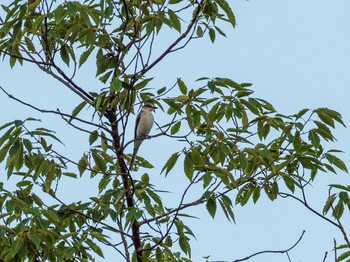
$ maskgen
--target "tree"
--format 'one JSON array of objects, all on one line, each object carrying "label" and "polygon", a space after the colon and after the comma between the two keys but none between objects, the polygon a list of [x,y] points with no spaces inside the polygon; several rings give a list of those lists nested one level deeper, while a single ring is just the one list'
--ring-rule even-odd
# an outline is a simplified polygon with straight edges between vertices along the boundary
[{"label": "tree", "polygon": [[[337,259],[348,258],[350,244],[341,220],[345,207],[349,208],[348,185],[331,185],[329,197],[322,212],[318,212],[308,205],[303,191],[317,179],[319,172],[337,172],[336,168],[347,172],[346,164],[337,156],[338,150],[325,150],[325,144],[335,140],[331,130],[337,122],[344,126],[340,113],[327,108],[303,109],[295,114],[287,116],[278,113],[271,104],[261,98],[255,98],[249,84],[236,82],[228,78],[202,78],[190,85],[179,78],[165,87],[151,90],[152,70],[161,64],[164,58],[178,52],[196,39],[208,36],[213,43],[218,35],[226,36],[220,26],[225,22],[235,27],[235,17],[226,0],[187,1],[183,0],[157,1],[67,1],[63,4],[44,0],[23,2],[18,0],[2,8],[0,35],[0,51],[12,67],[18,64],[31,63],[79,96],[82,100],[70,114],[56,110],[41,109],[10,94],[6,88],[1,88],[9,97],[40,112],[53,114],[83,133],[88,133],[90,149],[77,160],[62,154],[56,149],[61,142],[53,130],[41,127],[32,128],[37,120],[32,118],[5,123],[1,126],[0,151],[0,162],[4,162],[8,177],[12,180],[15,175],[22,178],[15,191],[7,190],[5,184],[0,184],[0,202],[2,223],[0,227],[0,259],[7,261],[21,261],[27,259],[31,261],[91,261],[97,255],[103,257],[103,250],[110,248],[127,261],[189,261],[191,256],[190,240],[196,234],[185,224],[193,206],[204,205],[213,219],[219,206],[229,220],[234,220],[233,204],[244,205],[251,199],[257,203],[262,193],[272,200],[282,197],[290,197],[303,203],[305,207],[337,227],[344,236],[345,244],[338,247],[347,250]],[[181,150],[174,152],[164,164],[161,173],[166,177],[179,165],[183,170],[181,176],[188,180],[188,185],[183,192],[175,192],[181,199],[177,206],[168,206],[161,188],[156,187],[152,175],[154,164],[146,158],[137,155],[134,170],[128,166],[132,155],[127,153],[134,140],[127,135],[127,130],[135,125],[131,121],[141,102],[154,102],[168,117],[166,123],[157,126],[158,133],[149,137],[154,144],[160,136],[181,146]],[[57,186],[63,177],[67,177],[77,184],[83,175],[99,179],[97,196],[91,195],[90,201],[66,202],[59,197]],[[75,77],[84,64],[94,65],[102,86],[92,89],[80,86]],[[162,31],[175,30],[174,37],[162,51],[154,48],[163,40]],[[185,203],[185,198],[194,190],[200,192],[199,196]],[[83,109],[90,113],[90,117],[82,116]]]}]

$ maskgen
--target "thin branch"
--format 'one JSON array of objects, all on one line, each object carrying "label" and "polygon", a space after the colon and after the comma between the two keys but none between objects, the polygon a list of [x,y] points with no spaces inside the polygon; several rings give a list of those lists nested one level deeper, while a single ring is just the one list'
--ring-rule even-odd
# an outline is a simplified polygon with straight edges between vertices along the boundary
[{"label": "thin branch", "polygon": [[[350,248],[350,242],[349,240],[346,232],[343,225],[342,224],[339,218],[335,218],[338,224],[338,228],[339,228],[343,236],[345,241],[346,241],[347,246]],[[331,208],[334,214],[335,211],[333,205],[331,205]]]},{"label": "thin branch", "polygon": [[258,252],[244,258],[235,260],[232,262],[237,262],[244,261],[248,260],[253,257],[261,254],[272,253],[276,254],[277,253],[284,253],[289,254],[287,253],[299,244],[299,243],[302,239],[305,233],[305,231],[304,229],[301,235],[297,241],[289,248],[284,250],[267,250]]},{"label": "thin branch", "polygon": [[328,255],[328,252],[326,250],[323,260],[323,262],[325,262]]},{"label": "thin branch", "polygon": [[[60,67],[58,67],[52,60],[53,66],[57,71],[67,82],[66,86],[81,97],[86,101],[90,103],[91,104],[93,104],[94,100],[94,98],[82,88],[80,87],[72,81],[72,79],[67,76]],[[49,74],[55,77],[57,75],[50,71],[45,71],[47,72],[51,72]]]},{"label": "thin branch", "polygon": [[333,221],[321,214],[311,207],[301,199],[291,194],[287,193],[279,192],[278,195],[284,198],[290,197],[296,200],[301,203],[308,209],[315,214],[325,220],[338,228],[339,228],[339,225]]},{"label": "thin branch", "polygon": [[62,205],[66,208],[72,212],[82,216],[95,222],[100,224],[104,226],[110,230],[121,234],[130,238],[132,238],[132,236],[131,235],[124,232],[116,228],[115,228],[104,222],[89,216],[80,211],[76,210],[72,208],[66,204],[55,195],[51,194],[48,194],[52,197]]},{"label": "thin branch", "polygon": [[51,110],[41,109],[30,104],[20,99],[15,97],[11,94],[7,92],[4,88],[0,86],[0,88],[9,98],[14,100],[18,102],[39,112],[44,113],[56,114],[61,116],[62,117],[68,117],[75,120],[82,122],[82,123],[97,127],[98,128],[102,129],[110,133],[110,130],[107,128],[101,125],[91,122],[87,121],[77,117],[75,117],[69,114],[60,112],[57,108],[56,112],[55,110]]},{"label": "thin branch", "polygon": [[19,59],[32,63],[39,65],[51,66],[51,64],[46,62],[41,62],[34,59],[27,58],[19,55],[12,54],[3,50],[0,50],[0,53],[2,53],[10,57],[16,58]]},{"label": "thin branch", "polygon": [[205,0],[203,0],[198,4],[196,13],[193,16],[193,18],[189,25],[187,27],[186,31],[171,44],[164,52],[149,65],[141,70],[139,73],[143,75],[144,74],[154,67],[156,65],[165,57],[170,53],[171,53],[174,48],[185,38],[187,37],[187,36],[191,31],[193,27],[197,22],[198,17],[201,11],[201,8],[199,8],[203,5],[204,1]]},{"label": "thin branch", "polygon": [[[176,220],[180,210],[181,210],[180,208],[182,205],[186,196],[188,191],[193,184],[195,184],[195,181],[200,174],[200,172],[199,171],[195,177],[194,177],[190,183],[186,188],[183,193],[179,204],[178,207],[174,213],[175,213],[174,217],[171,222],[169,227],[167,229],[165,234],[152,246],[143,250],[143,251],[152,250],[158,246],[160,245],[170,232]],[[139,225],[141,225],[140,222]]]},{"label": "thin branch", "polygon": [[146,224],[152,222],[161,218],[166,217],[174,213],[192,206],[196,206],[205,202],[207,198],[201,197],[196,200],[189,203],[183,204],[179,207],[171,209],[167,212],[152,218],[141,221],[139,223],[140,226],[144,224]]},{"label": "thin branch", "polygon": [[[128,248],[128,244],[126,239],[124,235],[121,235],[121,237],[123,245],[125,251],[125,255],[126,261],[130,261],[130,254]],[[120,215],[117,219],[117,224],[120,230],[123,231],[123,225],[121,219],[122,221],[122,217]]]}]

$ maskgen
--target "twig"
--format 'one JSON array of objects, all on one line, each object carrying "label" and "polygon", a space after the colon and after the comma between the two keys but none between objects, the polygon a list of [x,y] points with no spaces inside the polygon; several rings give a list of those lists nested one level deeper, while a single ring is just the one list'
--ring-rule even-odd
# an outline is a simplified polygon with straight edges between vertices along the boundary
[{"label": "twig", "polygon": [[0,53],[2,53],[10,57],[11,57],[24,60],[25,61],[39,65],[51,66],[51,64],[46,62],[42,62],[32,59],[28,58],[18,55],[12,54],[3,50],[0,50]]},{"label": "twig", "polygon": [[326,250],[323,260],[323,262],[325,262],[328,254],[328,252]]},{"label": "twig", "polygon": [[[337,217],[335,218],[338,224],[338,228],[339,228],[341,232],[348,247],[350,248],[350,242],[349,240],[346,232],[343,225],[342,224],[340,220],[341,219]],[[332,212],[334,213],[335,211],[333,205],[331,205]]]},{"label": "twig", "polygon": [[105,130],[105,131],[110,133],[110,130],[107,128],[101,125],[90,122],[77,117],[75,117],[69,114],[60,112],[57,108],[56,112],[55,110],[51,110],[41,109],[28,103],[23,101],[20,99],[15,97],[11,94],[7,92],[4,88],[0,86],[0,88],[9,98],[14,100],[18,102],[39,112],[44,113],[56,114],[61,116],[62,117],[68,117],[75,120],[82,122],[82,123],[97,127],[98,128]]},{"label": "twig", "polygon": [[65,207],[72,212],[82,216],[95,222],[100,224],[104,226],[110,230],[121,234],[130,238],[132,238],[132,236],[131,235],[124,232],[118,229],[111,226],[104,222],[89,216],[80,211],[74,209],[69,206],[59,199],[56,195],[50,194],[48,194]]},{"label": "twig", "polygon": [[[130,261],[130,254],[128,248],[128,244],[126,239],[124,235],[122,233],[121,237],[123,245],[125,251],[125,255],[126,261]],[[121,232],[122,231],[123,231],[122,218],[120,215],[118,219],[117,217],[117,224]]]},{"label": "twig", "polygon": [[199,8],[203,5],[204,1],[205,0],[203,0],[198,4],[198,8],[196,12],[193,16],[193,18],[191,22],[188,26],[185,32],[170,45],[164,52],[149,65],[141,70],[139,73],[143,75],[144,74],[154,67],[156,65],[176,47],[183,39],[187,37],[187,36],[190,32],[193,26],[196,24],[197,20],[198,17],[201,11],[201,8]]},{"label": "twig", "polygon": [[339,225],[333,221],[321,214],[309,206],[308,203],[306,203],[301,199],[291,194],[287,193],[279,192],[278,195],[284,198],[290,197],[296,200],[301,203],[308,209],[315,214],[325,220],[338,228],[339,228]]},{"label": "twig", "polygon": [[[195,183],[195,181],[200,174],[200,172],[198,172],[198,174],[194,177],[190,183],[186,188],[183,193],[179,204],[175,211],[173,212],[175,213],[174,217],[171,222],[169,227],[167,229],[166,233],[152,246],[143,250],[143,251],[152,250],[161,244],[166,237],[167,237],[175,222],[179,213],[180,209],[182,205],[186,195],[191,186]],[[143,223],[145,221],[144,219]],[[140,223],[139,224],[140,226]]]},{"label": "twig", "polygon": [[258,252],[244,258],[235,260],[232,262],[237,262],[244,261],[248,260],[253,257],[261,254],[272,253],[286,253],[288,256],[288,252],[294,248],[296,246],[297,246],[302,239],[305,233],[305,231],[304,229],[301,235],[297,241],[296,241],[294,245],[293,244],[290,248],[283,250],[267,250]]}]

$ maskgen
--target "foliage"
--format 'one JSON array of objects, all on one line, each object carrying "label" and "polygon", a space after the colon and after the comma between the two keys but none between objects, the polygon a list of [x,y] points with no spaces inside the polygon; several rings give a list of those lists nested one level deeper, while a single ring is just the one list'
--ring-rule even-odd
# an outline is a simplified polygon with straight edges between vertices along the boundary
[{"label": "foliage", "polygon": [[[0,51],[9,61],[11,68],[18,63],[33,63],[41,70],[49,74],[83,99],[70,115],[55,111],[49,113],[61,115],[67,123],[75,126],[87,123],[89,128],[81,130],[89,133],[90,151],[83,153],[80,159],[72,160],[56,151],[55,146],[60,142],[54,131],[43,128],[29,129],[37,119],[16,120],[0,126],[0,162],[4,162],[8,180],[14,176],[21,177],[13,193],[0,184],[0,260],[9,261],[93,261],[95,256],[103,257],[103,249],[111,248],[127,261],[191,261],[191,241],[195,233],[185,224],[192,206],[203,204],[214,219],[218,209],[222,209],[228,220],[235,220],[233,205],[246,205],[250,199],[255,203],[265,194],[271,200],[301,192],[323,172],[347,171],[347,167],[339,157],[340,150],[326,149],[325,143],[335,141],[332,131],[336,123],[344,125],[340,114],[328,108],[304,109],[294,115],[282,115],[267,101],[254,97],[249,84],[236,82],[228,78],[202,78],[190,85],[179,78],[174,84],[154,91],[148,88],[152,80],[150,70],[161,62],[163,58],[185,47],[190,41],[206,36],[214,43],[217,35],[226,36],[220,26],[225,22],[235,27],[235,16],[226,0],[194,0],[113,1],[109,0],[59,3],[42,0],[14,1],[8,6],[2,5],[3,12],[0,18]],[[126,141],[124,130],[130,125],[129,119],[141,101],[152,101],[169,116],[168,122],[160,127],[161,132],[150,137],[154,143],[161,135],[182,145],[182,150],[173,153],[160,171],[167,177],[178,167],[183,167],[183,174],[189,181],[178,207],[169,207],[162,201],[162,191],[154,186],[147,172],[138,181],[132,173],[145,169],[152,173],[153,163],[138,155],[136,159],[136,171],[128,168],[131,155],[123,151],[134,141]],[[58,197],[57,185],[63,176],[75,181],[83,176],[98,177],[98,196],[92,196],[88,202],[65,203]],[[330,185],[341,192],[329,195],[323,211],[325,216],[331,210],[332,217],[339,222],[345,210],[349,208],[348,186]],[[101,82],[101,90],[89,91],[74,81],[75,72],[82,66],[93,61],[96,67],[96,76]],[[176,38],[168,43],[164,51],[156,54],[152,48],[166,30],[175,30]],[[201,197],[184,204],[183,198],[194,185],[202,185]],[[79,118],[81,110],[88,107],[93,108],[93,122]],[[38,190],[45,194],[45,198],[39,196]]]}]

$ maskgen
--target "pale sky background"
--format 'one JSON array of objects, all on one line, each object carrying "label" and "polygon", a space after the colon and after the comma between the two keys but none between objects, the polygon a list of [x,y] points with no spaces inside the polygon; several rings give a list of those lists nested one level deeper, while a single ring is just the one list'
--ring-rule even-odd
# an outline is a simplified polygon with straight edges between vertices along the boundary
[{"label": "pale sky background", "polygon": [[[226,27],[227,38],[218,37],[217,41],[213,46],[208,38],[195,41],[185,49],[166,58],[160,66],[154,68],[149,76],[155,76],[154,85],[169,86],[180,76],[189,87],[194,84],[194,80],[203,76],[213,77],[217,76],[228,77],[238,82],[248,82],[253,83],[254,96],[265,99],[273,104],[279,113],[288,114],[296,113],[303,108],[329,107],[338,111],[343,115],[345,124],[350,125],[349,92],[350,82],[350,2],[346,0],[310,0],[306,1],[276,0],[256,0],[248,1],[230,1],[237,20],[236,30]],[[337,238],[337,243],[342,243],[341,236],[333,226],[306,210],[303,206],[290,200],[280,199],[271,203],[264,195],[255,206],[251,200],[245,207],[236,206],[234,210],[236,217],[236,224],[227,222],[222,212],[218,212],[216,219],[212,219],[203,205],[186,211],[200,219],[186,221],[198,238],[191,241],[193,261],[204,261],[203,256],[211,255],[210,261],[231,261],[262,250],[277,250],[289,248],[299,237],[303,230],[307,232],[297,247],[290,252],[291,261],[295,262],[322,261],[326,251],[330,252],[333,247],[333,237]],[[71,112],[80,99],[48,76],[31,66],[17,67],[11,71],[7,63],[1,63],[0,68],[0,85],[16,96],[41,108],[50,109],[60,108],[63,112]],[[57,129],[58,135],[67,146],[60,149],[78,159],[88,148],[88,143],[85,137],[65,124],[60,118],[50,115],[43,116],[7,98],[4,94],[0,94],[1,124],[14,119],[22,119],[31,116],[43,118],[42,126]],[[185,188],[185,184],[178,178],[182,173],[181,166],[166,179],[158,174],[171,153],[172,145],[167,144],[167,139],[158,139],[156,148],[151,146],[153,141],[147,141],[141,146],[140,155],[145,156],[145,147],[150,146],[154,151],[150,161],[157,161],[156,169],[149,171],[152,181],[165,189],[171,190],[175,187]],[[339,172],[338,176],[331,174],[321,174],[314,186],[308,190],[311,205],[320,212],[325,202],[328,189],[325,185],[336,182],[349,184],[350,176]],[[85,200],[96,192],[94,182],[86,176],[75,185],[70,181],[62,181],[59,187],[63,189],[62,199]],[[347,152],[341,156],[349,165],[350,143],[347,129],[338,125],[335,134],[339,142],[333,146]],[[91,78],[94,73],[94,68],[84,68],[77,81],[82,86],[95,86],[101,87],[98,81],[92,83]],[[286,255],[273,254],[256,256],[248,261],[252,262],[265,261],[274,262],[289,261]],[[112,261],[116,253],[105,252],[106,259],[97,261]],[[6,180],[6,175],[0,173],[0,180],[10,187],[12,183]],[[159,111],[155,116],[160,123],[165,114]],[[334,261],[334,254],[330,253],[326,261]],[[176,200],[182,196],[171,196]]]}]

